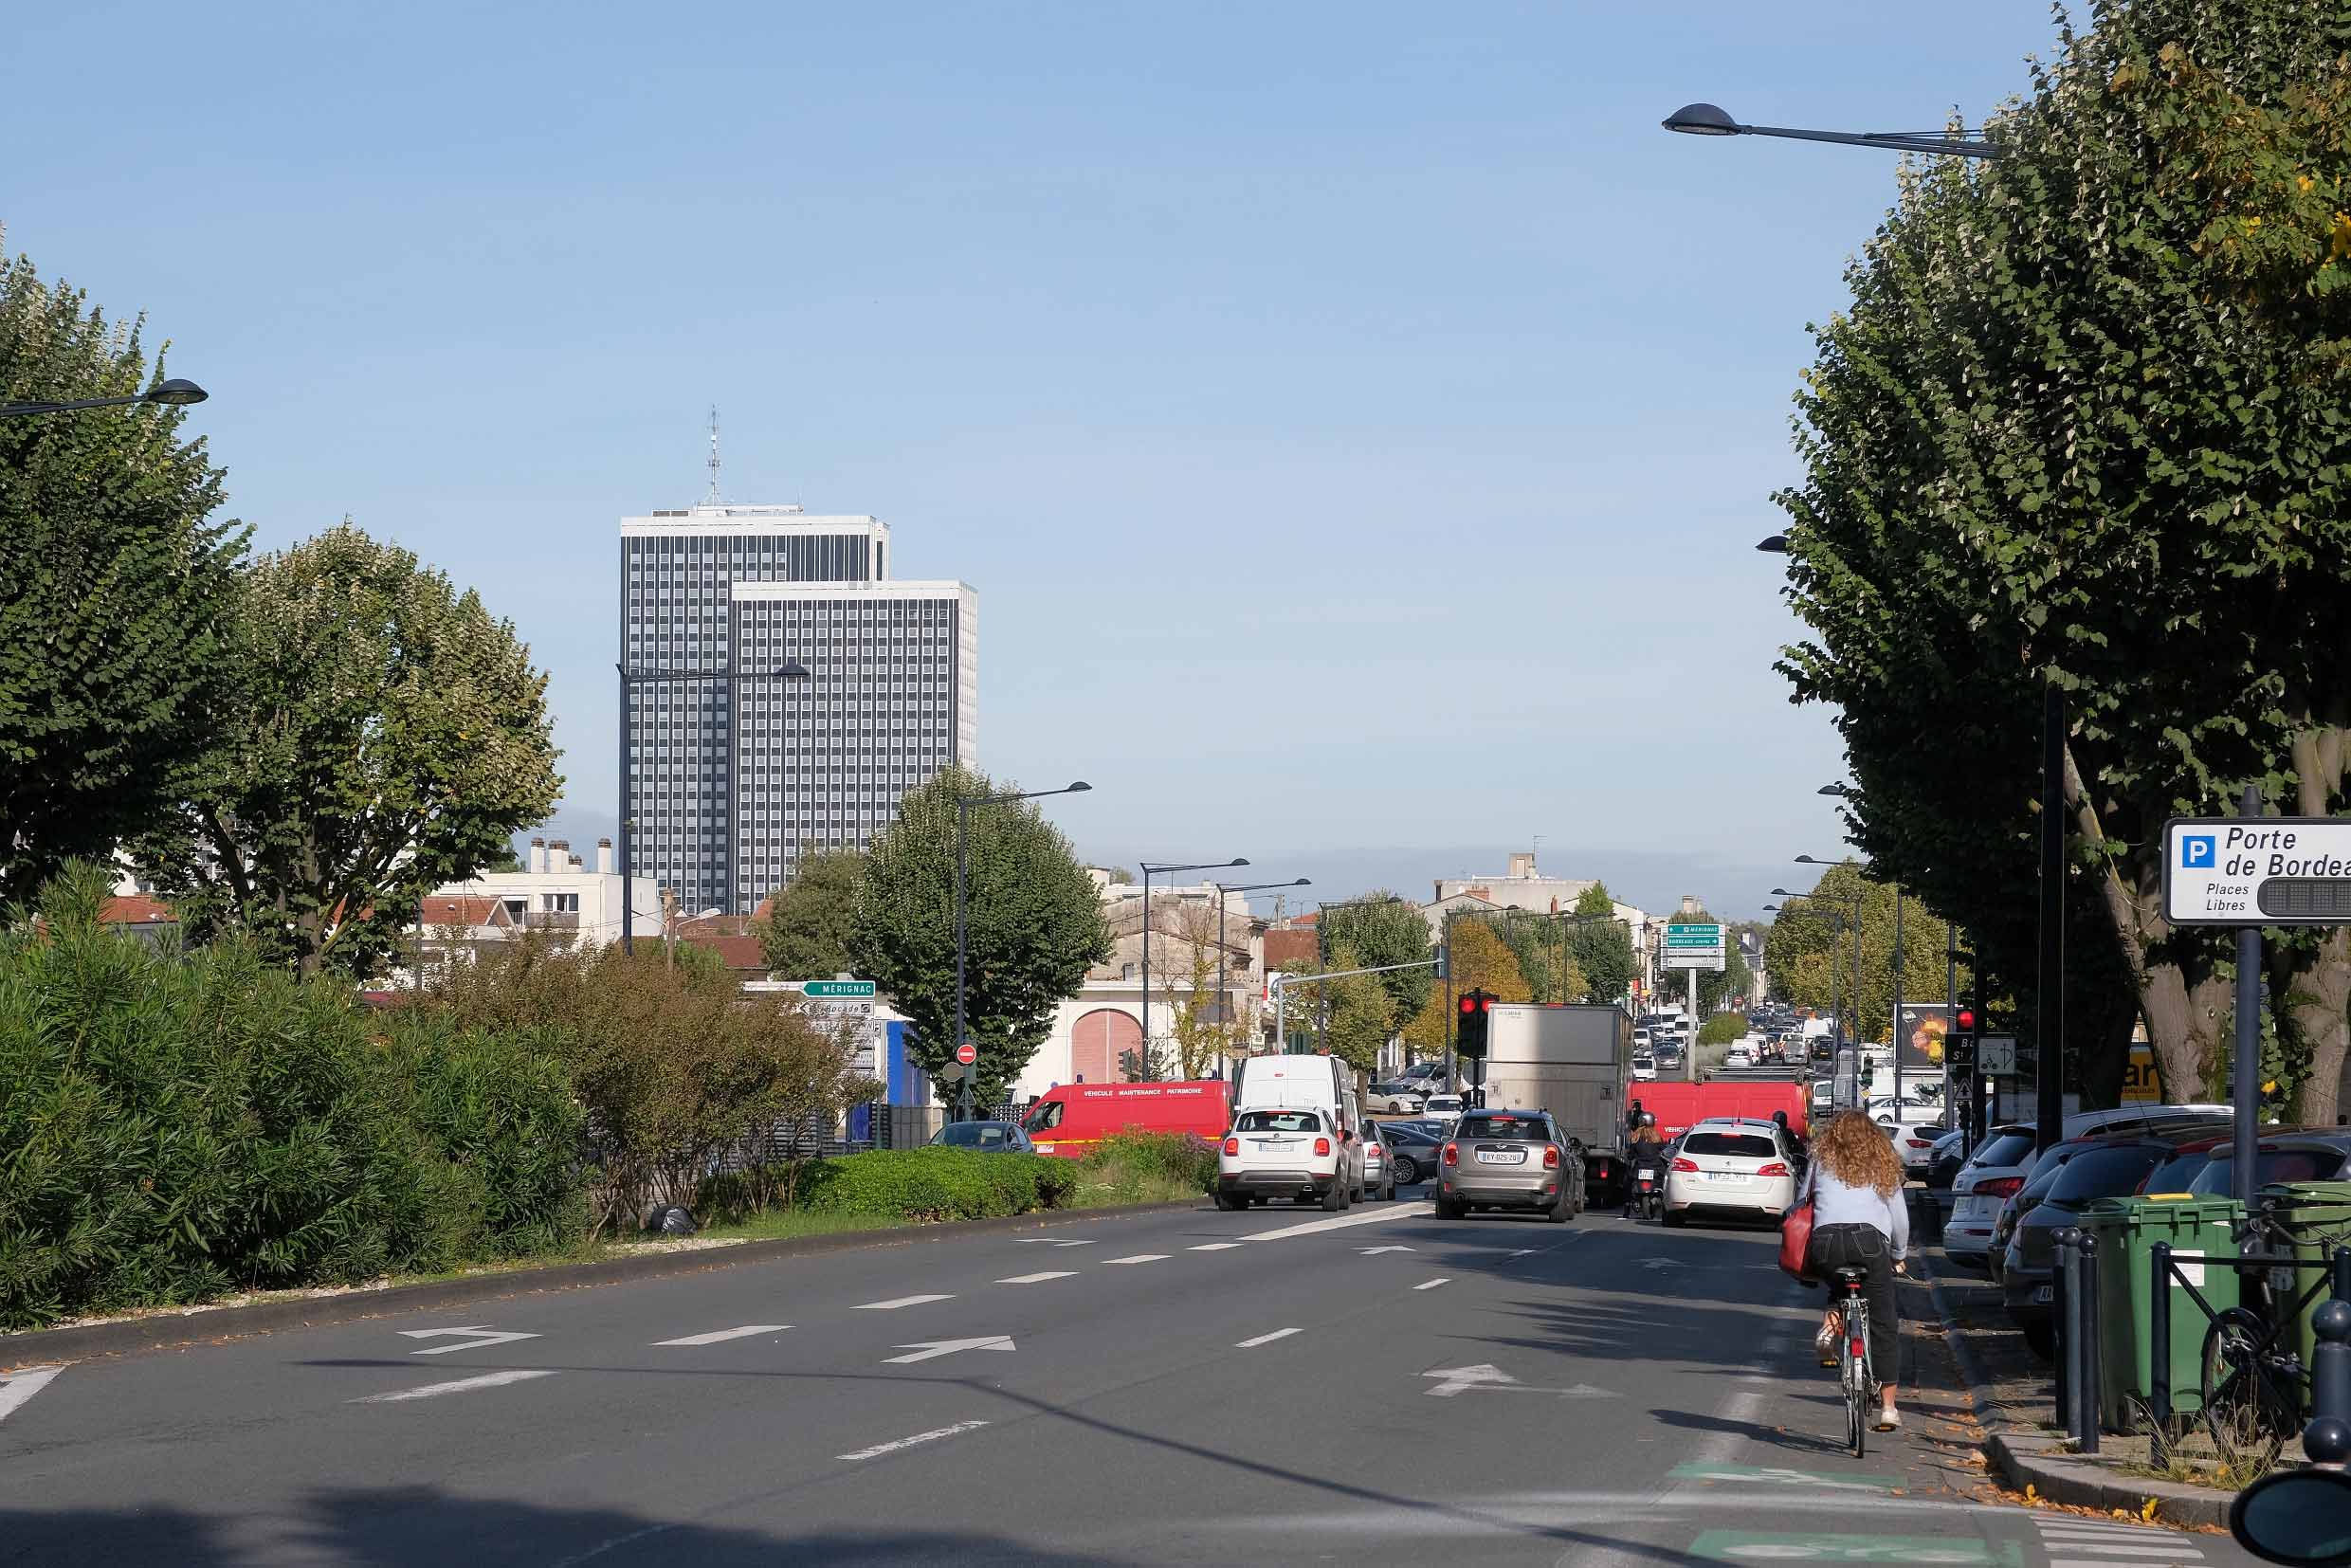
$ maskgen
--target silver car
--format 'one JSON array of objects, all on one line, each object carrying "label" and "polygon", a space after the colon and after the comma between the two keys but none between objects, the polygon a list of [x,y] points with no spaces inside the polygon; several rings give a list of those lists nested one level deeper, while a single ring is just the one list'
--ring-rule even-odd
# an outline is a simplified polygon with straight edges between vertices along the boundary
[{"label": "silver car", "polygon": [[1438,1188],[1433,1206],[1439,1218],[1459,1219],[1474,1208],[1535,1211],[1553,1223],[1564,1222],[1581,1211],[1585,1197],[1582,1148],[1563,1134],[1543,1111],[1472,1109],[1465,1112],[1440,1149]]}]

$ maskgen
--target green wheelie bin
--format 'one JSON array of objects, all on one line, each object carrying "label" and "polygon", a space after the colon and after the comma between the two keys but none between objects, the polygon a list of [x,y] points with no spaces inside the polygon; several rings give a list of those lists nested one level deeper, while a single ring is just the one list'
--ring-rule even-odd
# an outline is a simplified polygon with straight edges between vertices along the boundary
[{"label": "green wheelie bin", "polygon": [[[2293,1252],[2301,1266],[2293,1270],[2291,1292],[2281,1300],[2291,1300],[2321,1279],[2339,1247],[2351,1246],[2351,1180],[2284,1183],[2264,1187],[2260,1194],[2269,1231],[2284,1249]],[[2281,1340],[2294,1350],[2305,1369],[2309,1368],[2315,1344],[2313,1318],[2318,1306],[2329,1298],[2328,1286],[2321,1283],[2298,1314],[2298,1322]],[[2285,1269],[2277,1272],[2274,1288],[2286,1287]]]},{"label": "green wheelie bin", "polygon": [[[2101,1319],[2101,1413],[2106,1429],[2124,1431],[2135,1429],[2153,1387],[2152,1297],[2152,1249],[2160,1242],[2169,1244],[2175,1254],[2232,1259],[2240,1251],[2234,1231],[2245,1207],[2234,1200],[2176,1194],[2098,1200],[2085,1207],[2081,1228],[2097,1235]],[[2239,1304],[2239,1282],[2235,1268],[2183,1261],[2171,1280],[2168,1361],[2173,1412],[2192,1414],[2201,1410],[2202,1350],[2209,1321],[2180,1281],[2183,1274],[2216,1314]]]}]

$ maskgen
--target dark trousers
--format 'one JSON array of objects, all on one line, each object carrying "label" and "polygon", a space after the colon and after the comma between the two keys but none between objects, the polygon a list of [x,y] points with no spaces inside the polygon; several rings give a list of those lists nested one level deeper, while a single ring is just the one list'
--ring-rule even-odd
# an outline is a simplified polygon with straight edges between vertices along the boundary
[{"label": "dark trousers", "polygon": [[1832,1271],[1840,1267],[1860,1267],[1868,1273],[1862,1288],[1869,1318],[1869,1350],[1875,1379],[1888,1383],[1897,1381],[1898,1322],[1890,1242],[1879,1230],[1868,1224],[1840,1224],[1814,1229],[1806,1258],[1813,1276],[1828,1284],[1834,1298],[1842,1300],[1842,1289]]}]

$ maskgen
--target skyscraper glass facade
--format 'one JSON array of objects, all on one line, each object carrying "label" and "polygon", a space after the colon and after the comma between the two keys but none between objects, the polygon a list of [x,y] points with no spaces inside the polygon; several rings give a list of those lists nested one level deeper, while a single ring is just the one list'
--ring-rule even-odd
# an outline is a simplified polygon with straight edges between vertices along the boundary
[{"label": "skyscraper glass facade", "polygon": [[[769,668],[737,653],[732,625],[734,587],[739,583],[856,583],[879,577],[886,565],[887,525],[866,516],[811,517],[794,507],[713,504],[621,520],[620,665],[631,674]],[[731,697],[724,680],[637,682],[628,693],[626,752],[635,826],[630,844],[633,870],[675,893],[683,911],[744,909],[733,871],[730,771],[736,713],[743,702],[772,698],[781,683],[739,679]]]}]

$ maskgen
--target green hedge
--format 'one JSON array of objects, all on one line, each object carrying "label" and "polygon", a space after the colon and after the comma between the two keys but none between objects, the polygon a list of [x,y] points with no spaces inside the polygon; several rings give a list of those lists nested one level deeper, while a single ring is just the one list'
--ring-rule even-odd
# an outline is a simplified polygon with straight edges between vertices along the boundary
[{"label": "green hedge", "polygon": [[1051,1157],[927,1147],[906,1150],[872,1151],[812,1163],[801,1178],[797,1205],[808,1212],[917,1220],[966,1219],[1015,1214],[1061,1207],[1076,1191],[1080,1174],[1075,1162]]},{"label": "green hedge", "polygon": [[204,1300],[235,1290],[361,1281],[389,1272],[427,1271],[556,1244],[578,1234],[580,1117],[560,1069],[519,1039],[378,1026],[342,983],[297,980],[231,944],[181,957],[97,924],[105,880],[86,870],[44,891],[42,922],[19,920],[0,932],[0,1327],[29,1328],[68,1316]]},{"label": "green hedge", "polygon": [[1084,1163],[1090,1174],[1139,1186],[1145,1177],[1159,1177],[1187,1190],[1206,1194],[1214,1192],[1219,1168],[1216,1146],[1192,1134],[1132,1130],[1102,1139],[1088,1152]]}]

